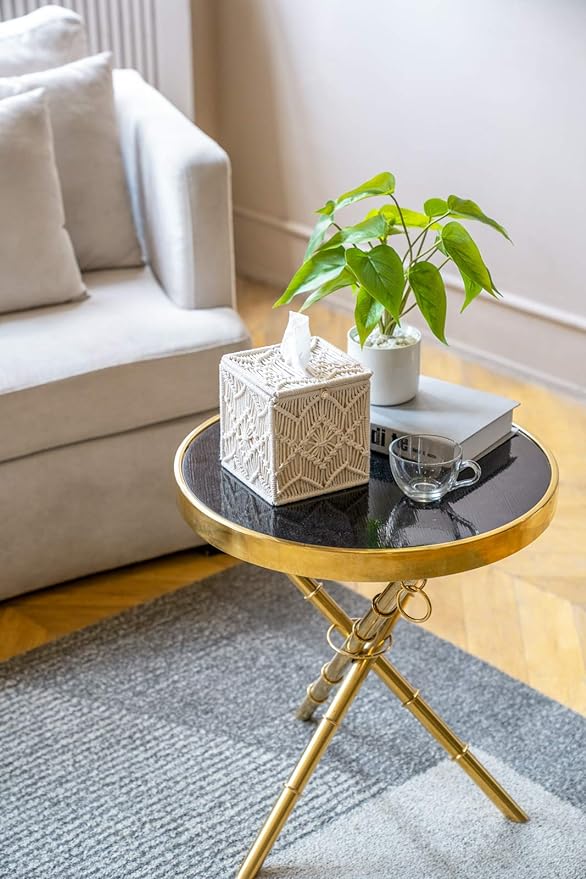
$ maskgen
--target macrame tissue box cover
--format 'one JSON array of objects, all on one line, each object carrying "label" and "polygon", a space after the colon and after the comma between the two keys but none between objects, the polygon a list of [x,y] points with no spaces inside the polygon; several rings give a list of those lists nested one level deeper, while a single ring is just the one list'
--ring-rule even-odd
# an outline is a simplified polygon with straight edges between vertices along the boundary
[{"label": "macrame tissue box cover", "polygon": [[224,355],[220,365],[221,462],[222,466],[270,504],[280,505],[368,483],[370,466],[369,409],[371,372],[346,354],[319,337],[312,337],[309,361],[303,373],[293,369],[284,361],[280,344]]}]

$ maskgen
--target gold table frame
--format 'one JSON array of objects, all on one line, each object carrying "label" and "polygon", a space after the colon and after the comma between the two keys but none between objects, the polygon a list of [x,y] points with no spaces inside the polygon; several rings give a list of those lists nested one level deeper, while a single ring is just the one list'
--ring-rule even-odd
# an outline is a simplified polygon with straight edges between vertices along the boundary
[{"label": "gold table frame", "polygon": [[[326,703],[334,687],[340,686],[241,866],[237,879],[255,878],[346,713],[370,671],[374,671],[400,701],[509,820],[522,823],[529,817],[472,753],[467,745],[458,737],[384,655],[392,644],[392,631],[400,616],[416,624],[425,621],[432,613],[431,601],[425,592],[426,579],[476,568],[506,557],[532,542],[546,529],[554,515],[557,497],[558,471],[554,457],[535,438],[521,431],[541,448],[548,461],[551,474],[549,486],[537,504],[520,517],[492,531],[448,543],[398,549],[338,549],[282,540],[234,524],[202,503],[190,489],[183,475],[183,459],[191,443],[204,431],[219,421],[216,415],[188,434],[176,453],[174,469],[180,509],[187,523],[205,540],[226,553],[259,566],[285,573],[302,594],[329,622],[328,641],[335,654],[323,667],[318,678],[310,686],[296,716],[303,720],[311,718],[316,707]],[[315,577],[368,582],[386,580],[391,574],[393,578],[360,620],[352,620]],[[424,613],[417,617],[407,611],[413,601],[424,601]],[[334,631],[344,639],[340,646],[333,644]]]}]

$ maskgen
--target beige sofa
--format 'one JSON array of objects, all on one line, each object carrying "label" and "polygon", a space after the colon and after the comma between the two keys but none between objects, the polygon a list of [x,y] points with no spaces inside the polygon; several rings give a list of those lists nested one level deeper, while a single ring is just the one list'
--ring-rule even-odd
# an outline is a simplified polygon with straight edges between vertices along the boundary
[{"label": "beige sofa", "polygon": [[115,71],[115,93],[127,179],[131,193],[135,221],[149,263],[145,268],[94,272],[84,275],[90,298],[80,302],[14,313],[0,317],[0,598],[4,598],[83,575],[193,546],[198,540],[184,524],[175,506],[172,466],[173,452],[186,433],[217,408],[219,360],[224,353],[248,347],[247,331],[235,310],[229,164],[224,152],[132,71]]}]

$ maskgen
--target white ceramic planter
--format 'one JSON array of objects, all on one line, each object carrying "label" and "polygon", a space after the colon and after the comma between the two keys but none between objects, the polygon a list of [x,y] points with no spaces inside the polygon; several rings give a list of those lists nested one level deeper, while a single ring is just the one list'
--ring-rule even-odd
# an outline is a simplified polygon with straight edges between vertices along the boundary
[{"label": "white ceramic planter", "polygon": [[351,356],[373,372],[371,383],[371,397],[370,401],[372,405],[397,405],[411,399],[416,395],[419,385],[421,333],[413,326],[404,326],[402,331],[418,340],[412,344],[394,348],[374,348],[367,345],[361,348],[358,339],[353,337],[356,332],[354,326],[348,333],[347,351]]}]

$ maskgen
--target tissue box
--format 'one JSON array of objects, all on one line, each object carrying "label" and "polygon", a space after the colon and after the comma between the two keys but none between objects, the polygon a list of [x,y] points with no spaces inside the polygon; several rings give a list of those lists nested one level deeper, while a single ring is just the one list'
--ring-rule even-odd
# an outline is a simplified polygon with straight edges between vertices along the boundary
[{"label": "tissue box", "polygon": [[285,362],[279,345],[223,355],[220,369],[221,463],[231,473],[271,504],[279,505],[367,483],[369,478],[370,451],[369,426],[370,372],[352,358],[319,337],[312,337],[310,358],[304,373],[295,370]]}]

